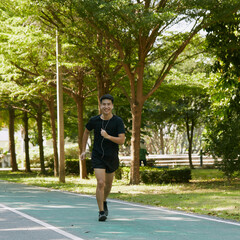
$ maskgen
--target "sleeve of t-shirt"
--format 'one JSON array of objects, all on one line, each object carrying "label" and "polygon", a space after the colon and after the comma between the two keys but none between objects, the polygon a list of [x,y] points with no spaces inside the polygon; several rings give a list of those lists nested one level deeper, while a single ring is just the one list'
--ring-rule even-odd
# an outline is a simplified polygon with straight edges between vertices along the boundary
[{"label": "sleeve of t-shirt", "polygon": [[117,126],[118,134],[125,133],[125,129],[124,124],[121,118],[119,118]]},{"label": "sleeve of t-shirt", "polygon": [[93,118],[90,118],[90,119],[86,125],[87,130],[91,131],[94,127],[93,120]]}]

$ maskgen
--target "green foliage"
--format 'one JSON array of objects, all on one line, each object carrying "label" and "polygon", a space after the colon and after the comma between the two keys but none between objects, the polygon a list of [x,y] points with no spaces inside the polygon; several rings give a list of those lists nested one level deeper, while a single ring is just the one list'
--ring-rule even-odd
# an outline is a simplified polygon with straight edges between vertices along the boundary
[{"label": "green foliage", "polygon": [[[162,84],[161,88],[159,88],[153,96],[153,100],[149,99],[145,104],[145,111],[148,117],[150,116],[151,121],[158,125],[167,120],[172,123],[177,124],[180,128],[185,127],[187,121],[195,121],[195,127],[203,122],[204,116],[204,112],[208,107],[207,81],[213,81],[205,74],[205,67],[201,69],[201,72],[195,73],[186,73],[182,70],[174,69],[169,76],[168,82]],[[182,64],[183,70],[187,65]]]},{"label": "green foliage", "polygon": [[[160,126],[164,127],[169,126],[176,126],[177,132],[186,133],[188,141],[186,148],[191,152],[193,143],[196,138],[197,129],[203,127],[206,116],[206,111],[209,106],[209,97],[207,93],[207,87],[206,80],[211,81],[211,78],[207,77],[203,68],[201,73],[193,74],[189,74],[174,70],[169,77],[171,80],[167,83],[163,83],[161,87],[157,91],[153,99],[146,101],[144,108],[144,114],[148,123],[155,131]],[[200,142],[198,137],[197,141]]]},{"label": "green foliage", "polygon": [[[75,174],[79,175],[79,159],[66,159],[65,162],[65,166],[66,174]],[[91,160],[87,159],[86,158],[86,162],[87,174],[93,174],[94,172],[92,167],[91,166]]]},{"label": "green foliage", "polygon": [[211,26],[206,29],[208,33],[206,38],[209,48],[214,52],[217,57],[217,59],[214,66],[214,70],[217,71],[221,70],[225,77],[232,75],[240,76],[240,53],[239,55],[240,48],[239,44],[240,40],[240,34],[239,36],[240,28],[239,24],[240,20],[240,15],[239,11],[233,14],[232,14],[230,19],[222,19],[215,24]]},{"label": "green foliage", "polygon": [[125,96],[121,93],[119,89],[115,88],[117,89],[114,89],[112,94],[114,95],[114,106],[113,113],[121,117],[123,120],[126,132],[125,135],[126,137],[125,144],[123,145],[127,146],[131,145],[130,140],[131,142],[131,132],[132,126],[131,113],[130,106]]},{"label": "green foliage", "polygon": [[191,170],[192,180],[201,181],[218,180],[226,179],[223,172],[215,168],[213,169],[205,168],[201,168],[199,169],[195,169]]},{"label": "green foliage", "polygon": [[115,172],[115,178],[119,180],[123,179],[128,180],[130,179],[130,167],[119,167]]},{"label": "green foliage", "polygon": [[[65,168],[66,174],[74,174],[79,175],[79,158],[78,160],[79,154],[79,150],[77,144],[71,144],[70,146],[66,145],[65,150]],[[51,151],[50,153],[46,153],[45,158],[45,160],[46,166],[53,170],[54,166],[53,158],[53,154]],[[93,170],[91,165],[91,161],[90,159],[86,159],[86,162],[87,174],[93,174]],[[36,156],[37,158],[37,155]]]},{"label": "green foliage", "polygon": [[[185,183],[189,182],[190,179],[191,181],[191,170],[189,169],[163,169],[148,167],[140,167],[140,174],[141,180],[143,183],[150,184],[175,183]],[[130,171],[130,167],[119,167],[117,171],[115,173],[115,178],[120,180],[121,179],[129,180]]]},{"label": "green foliage", "polygon": [[[16,98],[23,104],[22,99],[33,102],[39,102],[39,97],[55,96],[48,84],[54,82],[55,76],[55,30],[59,29],[62,42],[62,54],[60,62],[64,67],[64,80],[63,85],[76,97],[76,93],[82,92],[81,99],[86,99],[91,95],[96,96],[96,86],[105,85],[109,87],[105,88],[110,91],[116,86],[122,89],[132,107],[139,106],[140,99],[146,100],[160,85],[169,73],[174,64],[185,60],[180,55],[197,33],[202,27],[218,20],[222,14],[226,15],[236,9],[236,1],[216,1],[210,2],[205,0],[187,1],[136,1],[120,0],[116,1],[94,0],[90,1],[46,0],[39,1],[35,0],[12,1],[4,0],[0,4],[0,44],[0,51],[3,56],[4,67],[1,66],[1,78],[11,84],[14,80],[18,84],[10,89],[11,98]],[[76,109],[67,106],[73,104],[66,100],[65,104],[67,111],[65,124],[66,128],[76,130]],[[77,88],[79,83],[73,80],[79,77],[78,73],[83,66],[87,73],[87,79],[81,87]],[[187,25],[191,28],[184,32],[179,31],[175,32],[171,29],[174,25],[179,27],[179,24]],[[71,130],[64,132],[73,140],[77,136]],[[125,74],[130,78],[130,82],[118,83],[122,79],[126,80]],[[144,71],[150,67],[155,67],[155,73]],[[123,114],[127,119],[131,118],[128,110]],[[98,77],[103,80],[101,84],[94,79]],[[116,112],[121,112],[120,107]],[[125,70],[120,69],[123,65]],[[145,78],[148,74],[149,78]]]},{"label": "green foliage", "polygon": [[165,183],[185,183],[189,182],[190,179],[191,181],[191,170],[189,169],[160,169],[153,168],[149,169],[146,169],[140,170],[140,174],[142,182],[149,184],[154,183],[158,184]]},{"label": "green foliage", "polygon": [[[240,109],[240,84],[239,82],[229,81],[224,80],[224,81],[218,83],[214,90],[215,94],[212,95],[212,98],[217,98],[218,101],[215,100],[211,108],[211,114],[209,115],[209,119],[207,123],[207,132],[205,136],[207,145],[205,150],[210,153],[216,158],[221,158],[222,160],[218,165],[219,169],[223,171],[230,181],[233,176],[234,172],[240,173]],[[225,86],[228,85],[228,88]]]},{"label": "green foliage", "polygon": [[231,15],[231,18],[227,19],[223,19],[207,29],[208,33],[207,38],[209,49],[215,53],[217,57],[214,67],[214,71],[218,72],[222,75],[217,80],[214,86],[212,86],[211,93],[211,99],[212,103],[209,114],[209,120],[207,124],[206,143],[207,141],[207,151],[217,158],[221,158],[222,162],[218,166],[231,181],[235,172],[240,173],[240,92],[239,72],[240,62],[239,46],[240,36],[240,18],[239,11]]}]

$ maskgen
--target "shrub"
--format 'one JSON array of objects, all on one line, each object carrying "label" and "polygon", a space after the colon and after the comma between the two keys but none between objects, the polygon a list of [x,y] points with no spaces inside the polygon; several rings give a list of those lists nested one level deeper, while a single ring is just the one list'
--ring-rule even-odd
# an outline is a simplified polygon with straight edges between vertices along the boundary
[{"label": "shrub", "polygon": [[[53,148],[49,146],[45,146],[44,149],[44,163],[46,168],[50,168],[51,171],[53,171],[54,165],[54,159]],[[79,157],[79,153],[78,144],[70,144],[65,146],[65,159],[76,159]],[[30,152],[29,150],[30,156],[31,166],[32,168],[36,167],[40,167],[39,148],[40,147],[31,147]],[[18,153],[19,157],[18,158],[20,164],[23,161],[25,161],[25,155],[19,154]]]},{"label": "shrub", "polygon": [[[65,166],[66,174],[78,174],[76,175],[80,174],[79,167],[79,159],[66,159],[65,162]],[[93,174],[93,169],[91,165],[91,160],[87,159],[86,158],[86,162],[87,174]]]},{"label": "shrub", "polygon": [[77,159],[65,159],[65,168],[66,174],[79,174],[79,160]]},{"label": "shrub", "polygon": [[228,74],[224,73],[215,86],[211,93],[212,103],[207,120],[205,137],[206,147],[206,152],[212,155],[216,159],[221,159],[223,161],[217,162],[216,166],[223,171],[225,175],[228,179],[230,181],[234,178],[235,174],[240,174],[240,105],[240,83],[238,77],[230,74],[231,70]]},{"label": "shrub", "polygon": [[140,171],[141,182],[149,184],[154,183],[188,183],[191,178],[191,170],[189,169],[166,169],[148,168],[142,168]]},{"label": "shrub", "polygon": [[[163,169],[148,167],[140,167],[140,177],[142,182],[147,184],[156,183],[188,183],[191,178],[191,170],[189,169]],[[119,168],[115,173],[115,178],[120,180],[121,179],[125,179],[129,180],[130,178],[130,167],[119,167]]]},{"label": "shrub", "polygon": [[122,178],[122,174],[123,172],[122,167],[119,167],[115,172],[115,179],[121,180]]},{"label": "shrub", "polygon": [[115,172],[115,178],[119,180],[124,179],[130,180],[128,179],[130,179],[129,175],[130,177],[130,167],[119,167]]},{"label": "shrub", "polygon": [[66,145],[65,148],[65,159],[78,159],[79,155],[79,151],[78,144],[69,144],[71,145]]}]

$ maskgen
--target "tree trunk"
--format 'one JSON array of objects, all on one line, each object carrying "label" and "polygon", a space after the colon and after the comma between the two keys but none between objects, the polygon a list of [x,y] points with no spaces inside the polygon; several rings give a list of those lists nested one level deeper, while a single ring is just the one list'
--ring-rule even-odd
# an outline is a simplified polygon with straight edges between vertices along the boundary
[{"label": "tree trunk", "polygon": [[9,146],[10,154],[10,159],[12,170],[13,171],[18,171],[18,168],[16,159],[15,144],[14,133],[15,129],[14,128],[15,112],[13,108],[11,107],[9,107]]},{"label": "tree trunk", "polygon": [[24,140],[25,156],[25,171],[27,172],[31,172],[30,165],[29,148],[29,144],[28,127],[28,113],[26,112],[24,112],[23,120],[24,124]]},{"label": "tree trunk", "polygon": [[141,122],[141,118],[142,106],[138,105],[133,105],[132,110],[132,129],[131,148],[131,163],[130,180],[130,184],[139,184],[140,180],[139,168],[140,164],[139,162],[140,156],[139,148],[140,146],[140,136]]},{"label": "tree trunk", "polygon": [[191,169],[195,169],[194,168],[192,161],[192,148],[193,134],[194,126],[194,122],[192,122],[191,127],[191,131],[190,128],[188,118],[186,122],[187,132],[187,136],[189,145],[188,149],[189,163]]},{"label": "tree trunk", "polygon": [[[100,58],[101,63],[99,63],[99,59],[95,59],[91,61],[95,69],[95,73],[97,81],[98,97],[98,101],[100,98],[100,97],[104,95],[109,93],[110,79],[108,79],[106,75],[104,73],[106,70],[106,62],[105,62],[101,59]],[[105,41],[102,34],[98,33],[97,36],[97,45],[99,49],[106,48],[107,48]],[[100,102],[99,104],[99,112],[100,110]]]},{"label": "tree trunk", "polygon": [[83,120],[83,103],[84,99],[80,97],[79,97],[77,101],[76,100],[77,105],[78,123],[78,138],[79,156],[79,161],[80,175],[80,179],[86,179],[87,177],[86,160],[80,160],[80,156],[82,152],[82,141],[84,129]]},{"label": "tree trunk", "polygon": [[103,73],[99,71],[95,71],[95,73],[97,81],[98,97],[98,108],[99,114],[101,113],[100,110],[100,98],[104,95],[109,93],[109,82],[104,79],[103,74]]},{"label": "tree trunk", "polygon": [[53,151],[54,153],[54,175],[56,178],[59,174],[58,153],[57,144],[57,138],[56,125],[56,121],[54,105],[54,99],[55,98],[51,97],[50,101],[47,102],[47,105],[49,109],[50,115],[51,130],[52,134]]},{"label": "tree trunk", "polygon": [[37,116],[37,120],[38,136],[39,153],[40,158],[41,172],[43,174],[45,174],[44,156],[43,140],[42,129],[43,120],[42,119],[42,113],[41,109],[39,110],[38,111]]}]

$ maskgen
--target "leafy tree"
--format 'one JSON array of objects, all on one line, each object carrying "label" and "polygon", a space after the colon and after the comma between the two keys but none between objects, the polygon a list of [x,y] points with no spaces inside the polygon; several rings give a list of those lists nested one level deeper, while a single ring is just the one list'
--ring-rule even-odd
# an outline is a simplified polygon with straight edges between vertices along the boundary
[{"label": "leafy tree", "polygon": [[221,158],[222,160],[219,165],[219,167],[225,174],[229,180],[231,180],[235,171],[239,173],[240,171],[240,106],[240,84],[239,80],[240,72],[240,62],[239,45],[240,39],[239,32],[240,34],[239,23],[240,23],[239,12],[236,12],[230,20],[226,19],[223,19],[211,27],[207,28],[208,33],[207,38],[210,52],[211,51],[216,55],[217,59],[214,65],[214,70],[220,74],[214,85],[212,87],[211,97],[212,103],[209,116],[209,120],[207,126],[206,143],[207,141],[207,151],[217,158]]},{"label": "leafy tree", "polygon": [[[39,31],[34,24],[27,28],[27,21],[29,21],[29,14],[24,9],[26,6],[27,1],[22,2],[24,3],[15,2],[16,6],[18,3],[18,11],[12,12],[11,8],[7,5],[7,0],[2,3],[5,8],[2,11],[1,27],[2,31],[1,36],[1,53],[4,55],[5,65],[9,65],[9,69],[4,69],[4,73],[9,82],[15,81],[18,86],[11,94],[13,96],[18,98],[19,102],[23,100],[28,100],[33,109],[37,110],[34,116],[37,120],[38,132],[38,139],[41,168],[42,173],[45,173],[43,145],[42,126],[42,115],[45,113],[42,110],[43,103],[38,97],[42,98],[50,106],[53,99],[47,87],[44,90],[45,85],[40,85],[40,80],[38,78],[42,69],[46,70],[47,65],[51,59],[51,54],[48,53],[44,47],[49,40],[49,36],[43,35]],[[54,111],[52,115],[54,118]],[[54,120],[51,122],[55,122],[55,118]]]},{"label": "leafy tree", "polygon": [[[1,113],[0,111],[1,116],[5,116],[1,119],[3,120],[5,125],[8,120],[5,115],[6,109],[10,109],[9,112],[9,116],[11,111],[11,116],[14,117],[14,120],[12,119],[11,123],[15,122],[15,110],[20,108],[22,111],[22,103],[19,103],[19,100],[16,99],[16,97],[11,98],[11,93],[17,91],[15,90],[19,88],[14,81],[12,82],[4,81],[4,75],[1,75],[0,80],[0,86],[1,92],[0,90],[0,95]],[[26,119],[27,113],[25,110],[23,120],[24,124],[25,148],[26,162],[25,167],[26,165],[26,172],[30,172],[30,166],[29,151],[28,124],[28,119]],[[14,162],[13,167],[14,165],[13,170],[17,170],[18,169],[17,164],[17,162],[15,163],[16,156],[15,151],[15,147],[13,147],[14,141],[14,128],[9,125],[9,130],[11,138],[9,140],[11,148],[10,149],[12,153],[13,158],[12,162]],[[18,118],[20,115],[18,110],[18,112]],[[2,74],[3,72],[4,71],[0,71]],[[10,125],[14,126],[13,124]],[[11,103],[11,108],[10,106]]]},{"label": "leafy tree", "polygon": [[205,117],[204,113],[207,109],[209,105],[208,97],[207,92],[205,85],[209,78],[207,78],[205,73],[188,74],[184,74],[177,71],[170,75],[171,81],[162,85],[162,87],[157,90],[153,97],[154,97],[154,101],[147,101],[147,105],[150,112],[150,118],[152,122],[158,125],[165,123],[178,125],[178,130],[185,132],[187,137],[188,143],[189,166],[193,169],[192,158],[193,146],[193,142],[194,132],[196,128],[203,124]]},{"label": "leafy tree", "polygon": [[[114,85],[118,78],[118,73],[121,68],[121,65],[119,61],[118,56],[109,43],[99,32],[97,35],[95,29],[85,22],[80,20],[74,8],[68,6],[68,4],[57,4],[57,2],[42,1],[38,5],[39,13],[39,17],[44,24],[48,25],[50,31],[57,28],[65,40],[69,45],[74,47],[74,50],[72,50],[71,59],[78,57],[79,62],[81,62],[81,66],[84,64],[90,68],[96,79],[99,99],[104,94],[111,92]],[[69,65],[69,61],[65,63]]]},{"label": "leafy tree", "polygon": [[[239,2],[237,1],[192,1],[168,1],[164,0],[160,1],[101,1],[75,1],[71,2],[71,8],[74,7],[79,17],[91,26],[113,46],[117,50],[123,69],[128,77],[130,93],[125,89],[125,93],[131,107],[132,119],[132,148],[131,177],[130,182],[133,184],[139,184],[139,151],[140,139],[141,115],[144,103],[158,88],[167,76],[181,54],[198,32],[205,27],[214,23],[220,19],[223,15],[227,17],[239,9]],[[153,84],[150,88],[146,88],[144,79],[145,70],[157,61],[160,62],[159,67],[159,73]],[[190,31],[182,32],[169,33],[170,28],[182,24],[191,26]],[[67,5],[69,1],[59,0],[57,2]]]},{"label": "leafy tree", "polygon": [[190,168],[194,168],[192,161],[193,143],[194,131],[198,125],[202,123],[203,122],[203,118],[202,116],[206,110],[209,105],[208,100],[208,96],[203,93],[198,95],[194,94],[193,94],[189,96],[184,96],[180,99],[174,104],[173,115],[174,115],[173,119],[174,123],[175,123],[181,126],[185,125],[185,130],[187,134],[188,146],[188,150],[189,162]]},{"label": "leafy tree", "polygon": [[235,77],[235,79],[227,79],[223,78],[217,82],[212,91],[212,104],[209,115],[209,120],[207,123],[207,132],[205,138],[207,145],[207,151],[211,154],[216,158],[221,158],[222,160],[218,165],[228,178],[230,180],[232,179],[234,172],[240,172],[240,158],[239,154],[240,150],[240,95],[240,84]]},{"label": "leafy tree", "polygon": [[[121,68],[117,55],[113,50],[108,42],[99,34],[95,35],[95,29],[91,28],[84,21],[78,21],[76,14],[73,9],[67,9],[66,6],[59,4],[53,4],[43,0],[38,6],[39,10],[39,17],[42,23],[46,24],[49,27],[42,29],[50,33],[50,32],[57,28],[61,35],[65,46],[62,52],[62,59],[63,75],[65,80],[63,90],[68,95],[73,98],[77,106],[78,126],[78,134],[79,154],[81,154],[83,130],[83,112],[84,100],[93,94],[93,92],[97,90],[98,96],[98,100],[103,94],[111,92],[119,78],[119,72]],[[85,161],[80,161],[80,178],[85,178],[87,177]],[[53,85],[56,84],[52,82],[49,84]],[[71,84],[68,83],[70,79]]]},{"label": "leafy tree", "polygon": [[11,91],[17,88],[16,84],[10,84],[7,82],[0,82],[0,92],[2,109],[3,109],[8,112],[8,118],[4,120],[7,122],[9,134],[9,144],[10,160],[12,171],[18,171],[18,167],[17,162],[15,147],[15,139],[14,135],[15,131],[15,127],[16,123],[15,122],[16,116],[15,111],[16,113],[15,105],[16,107],[16,103],[13,98],[10,97]]},{"label": "leafy tree", "polygon": [[[37,94],[44,102],[47,106],[50,113],[50,121],[51,125],[54,151],[54,165],[55,175],[57,175],[58,165],[56,138],[55,116],[54,103],[56,83],[55,78],[55,51],[51,50],[55,48],[55,28],[61,28],[61,21],[56,21],[60,26],[47,27],[42,25],[42,23],[36,20],[38,16],[37,8],[33,7],[28,12],[24,11],[23,14],[17,13],[21,16],[15,22],[12,20],[11,25],[8,29],[13,29],[17,28],[22,29],[21,34],[14,35],[14,30],[11,36],[2,39],[7,43],[2,49],[2,51],[10,63],[19,71],[25,74],[26,77],[22,84],[27,85],[30,99]],[[83,103],[85,99],[89,94],[96,89],[96,84],[93,84],[91,71],[87,68],[84,65],[81,54],[77,54],[79,51],[73,41],[68,39],[62,33],[62,52],[60,61],[64,79],[64,92],[74,99],[77,106],[79,154],[81,153],[81,142],[83,131]],[[87,178],[86,167],[86,163],[82,161],[80,162],[81,170],[81,178]],[[19,2],[19,8],[24,8],[29,1],[25,0],[21,5]],[[6,46],[10,42],[13,48],[9,51]],[[21,48],[16,55],[12,54],[20,46]],[[11,20],[16,18],[15,14],[13,12]],[[4,20],[8,23],[9,17]],[[31,105],[35,104],[32,100]],[[54,88],[49,88],[49,86],[53,86]],[[37,126],[40,130],[40,125]],[[51,9],[47,9],[51,12]],[[42,115],[40,114],[38,118]]]},{"label": "leafy tree", "polygon": [[[119,72],[119,63],[128,79],[121,87],[130,105],[132,117],[132,148],[131,177],[130,182],[133,184],[139,184],[139,154],[140,134],[143,106],[145,102],[160,86],[167,77],[172,69],[174,65],[184,60],[183,52],[186,48],[190,48],[197,33],[202,29],[215,23],[224,15],[226,19],[234,13],[238,11],[240,3],[236,0],[228,1],[207,1],[203,0],[189,1],[185,0],[181,1],[176,0],[172,1],[163,0],[159,1],[132,1],[128,0],[114,1],[95,0],[91,1],[81,0],[82,1],[56,0],[52,0],[50,4],[58,3],[63,6],[65,11],[61,12],[62,15],[72,13],[73,25],[75,36],[81,36],[81,29],[77,23],[82,22],[89,27],[85,29],[88,39],[91,35],[100,40],[100,45],[96,47],[96,51],[102,46],[112,54],[116,69],[111,76]],[[158,68],[158,74],[152,77],[150,85],[146,78],[147,70],[154,65]],[[173,31],[172,27],[182,25],[190,27],[185,32]],[[45,7],[49,6],[46,1],[41,1],[33,0],[30,2],[37,3],[39,7],[42,2]],[[56,19],[60,16],[56,13],[49,19],[54,25]],[[61,25],[61,29],[66,28],[63,21],[57,22]],[[68,31],[67,36],[71,38],[72,34]],[[105,74],[103,78],[108,78]],[[88,44],[82,44],[83,47]]]},{"label": "leafy tree", "polygon": [[[89,97],[95,89],[93,85],[91,90],[89,89],[88,91],[84,91],[86,81],[92,80],[87,68],[81,67],[79,66],[71,69],[68,69],[65,78],[69,81],[70,79],[70,84],[66,82],[64,87],[63,85],[63,91],[71,97],[74,101],[77,107],[77,116],[78,136],[79,158],[80,161],[80,153],[82,152],[82,140],[84,127],[83,122],[83,115],[84,101],[86,97]],[[80,178],[83,179],[87,178],[86,160],[80,162]]]}]

